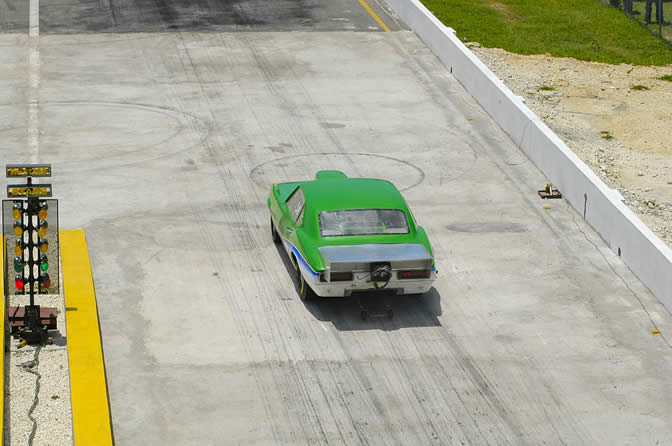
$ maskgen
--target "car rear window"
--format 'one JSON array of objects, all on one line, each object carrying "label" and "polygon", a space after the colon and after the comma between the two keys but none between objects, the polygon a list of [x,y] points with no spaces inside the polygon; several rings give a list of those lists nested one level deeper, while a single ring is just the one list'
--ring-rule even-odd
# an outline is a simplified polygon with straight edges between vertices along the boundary
[{"label": "car rear window", "polygon": [[403,211],[395,209],[358,209],[354,210],[344,210],[324,211],[319,214],[320,236],[376,235],[389,234],[405,234],[409,233],[409,228],[406,216]]}]

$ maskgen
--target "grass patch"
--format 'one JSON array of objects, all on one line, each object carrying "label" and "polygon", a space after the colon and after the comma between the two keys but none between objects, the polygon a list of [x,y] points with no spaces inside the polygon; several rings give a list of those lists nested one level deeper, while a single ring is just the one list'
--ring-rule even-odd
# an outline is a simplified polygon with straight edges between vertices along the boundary
[{"label": "grass patch", "polygon": [[642,85],[635,85],[631,86],[631,88],[632,90],[641,91],[649,90],[649,87]]},{"label": "grass patch", "polygon": [[606,140],[610,140],[614,138],[613,135],[610,134],[610,131],[601,131],[601,137]]},{"label": "grass patch", "polygon": [[[659,26],[656,20],[655,12],[656,6],[655,0],[652,10],[652,15],[651,19],[655,23],[645,24],[645,1],[633,1],[633,18],[649,29],[649,30],[653,35],[658,36],[659,30]],[[672,25],[669,20],[669,9],[665,12],[665,8],[670,8],[667,6],[663,8],[664,10],[664,15],[666,19],[662,25],[662,37],[669,42],[672,42]]]},{"label": "grass patch", "polygon": [[545,85],[543,85],[537,89],[539,90],[537,91],[553,91],[555,90],[554,87]]},{"label": "grass patch", "polygon": [[486,47],[495,47],[521,54],[542,54],[549,53],[557,57],[572,57],[576,59],[616,64],[623,63],[638,65],[662,65],[672,63],[672,50],[616,8],[607,8],[594,0],[421,0],[444,24],[455,29],[461,39],[466,38],[470,41],[477,41]]},{"label": "grass patch", "polygon": [[672,75],[664,75],[662,76],[657,78],[657,79],[665,81],[669,81],[672,82]]}]

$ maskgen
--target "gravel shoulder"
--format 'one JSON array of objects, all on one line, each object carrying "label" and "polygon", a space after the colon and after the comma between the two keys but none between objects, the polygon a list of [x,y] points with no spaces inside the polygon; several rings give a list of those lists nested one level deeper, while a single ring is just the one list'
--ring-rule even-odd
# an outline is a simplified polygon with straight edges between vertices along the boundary
[{"label": "gravel shoulder", "polygon": [[[28,370],[40,373],[38,400],[32,415],[38,424],[32,445],[64,446],[72,445],[73,439],[68,357],[67,350],[64,300],[62,295],[39,295],[40,306],[58,308],[57,329],[49,332],[51,344],[43,346],[39,353],[37,365],[30,367],[35,357],[36,347],[29,345],[18,349],[19,339],[10,337],[10,351],[6,358],[7,375],[9,381],[6,386],[10,396],[5,399],[5,417],[4,444],[11,445],[28,444],[33,425],[27,414],[34,400],[37,376]],[[10,305],[24,305],[28,303],[28,296],[20,296],[10,295]]]},{"label": "gravel shoulder", "polygon": [[672,65],[657,67],[625,65],[612,65],[544,55],[517,55],[501,49],[484,48],[474,41],[466,45],[516,94],[522,96],[530,108],[610,187],[618,189],[625,199],[625,203],[664,241],[669,245],[672,240],[672,139],[670,135],[672,127],[672,82],[656,79],[662,76],[672,74]]}]

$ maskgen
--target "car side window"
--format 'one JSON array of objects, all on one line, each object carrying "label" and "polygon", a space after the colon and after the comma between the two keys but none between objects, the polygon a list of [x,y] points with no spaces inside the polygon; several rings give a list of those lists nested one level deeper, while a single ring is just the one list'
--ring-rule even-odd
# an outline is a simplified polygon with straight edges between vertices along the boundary
[{"label": "car side window", "polygon": [[297,189],[287,201],[288,207],[291,215],[295,222],[297,226],[302,224],[303,212],[305,204],[305,199],[302,191],[299,186]]},{"label": "car side window", "polygon": [[304,213],[305,205],[304,203],[304,205],[301,209],[300,213],[296,220],[296,224],[297,226],[301,226]]}]

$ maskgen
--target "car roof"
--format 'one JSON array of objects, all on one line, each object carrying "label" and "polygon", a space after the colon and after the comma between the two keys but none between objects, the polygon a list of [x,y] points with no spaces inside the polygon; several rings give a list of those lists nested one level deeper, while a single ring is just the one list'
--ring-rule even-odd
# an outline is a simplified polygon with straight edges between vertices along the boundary
[{"label": "car roof", "polygon": [[406,210],[407,206],[403,197],[396,187],[389,181],[379,179],[359,178],[325,178],[311,181],[303,182],[300,185],[306,200],[317,213],[327,210],[358,209],[399,209]]}]

